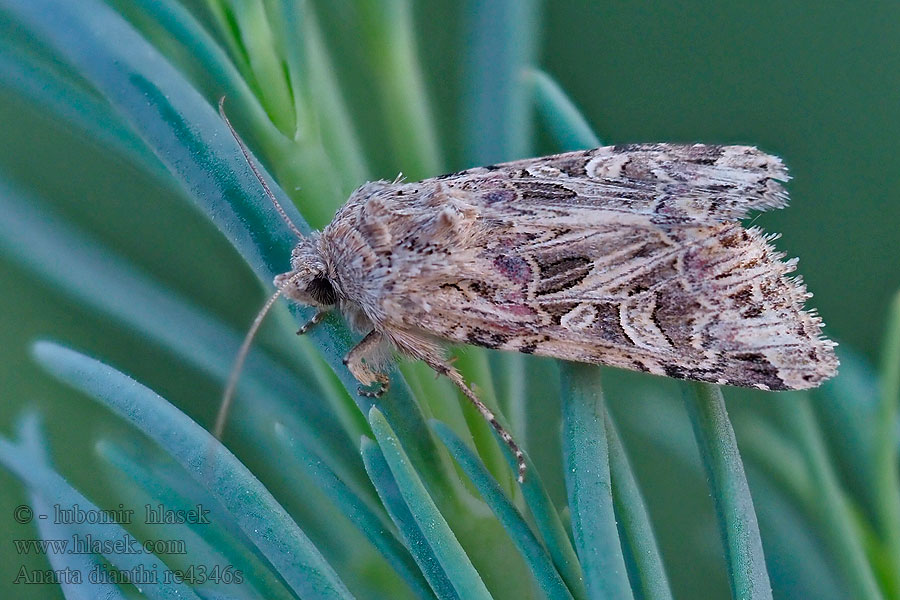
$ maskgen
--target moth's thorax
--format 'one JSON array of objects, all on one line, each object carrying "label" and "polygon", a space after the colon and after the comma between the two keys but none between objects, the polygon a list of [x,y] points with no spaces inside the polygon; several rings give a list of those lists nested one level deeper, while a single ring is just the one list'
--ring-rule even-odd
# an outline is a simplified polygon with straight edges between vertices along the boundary
[{"label": "moth's thorax", "polygon": [[397,320],[397,305],[410,299],[405,295],[399,297],[394,293],[397,283],[414,276],[420,284],[419,292],[427,297],[430,289],[445,281],[444,271],[458,271],[458,264],[449,258],[452,253],[458,260],[475,246],[470,242],[479,213],[466,201],[465,193],[436,181],[405,183],[380,181],[366,184],[355,191],[321,234],[319,250],[348,309],[345,314],[355,311],[366,318],[377,328],[389,320]]},{"label": "moth's thorax", "polygon": [[338,211],[330,224],[325,227],[317,240],[317,251],[339,297],[339,308],[351,327],[359,331],[366,331],[383,320],[377,299],[378,291],[386,266],[383,252],[373,245],[368,224],[381,220],[366,213],[371,206],[370,200],[391,186],[386,182],[368,183],[356,190]]},{"label": "moth's thorax", "polygon": [[318,241],[318,251],[341,299],[341,309],[353,327],[364,330],[373,327],[380,330],[389,319],[392,305],[405,300],[392,295],[397,279],[419,274],[423,282],[427,280],[426,274],[438,263],[446,264],[446,257],[424,252],[430,242],[440,240],[443,232],[458,225],[462,213],[447,189],[439,184],[423,182],[405,183],[380,181],[365,184],[354,192],[323,231]]},{"label": "moth's thorax", "polygon": [[285,295],[301,303],[323,307],[335,305],[353,329],[364,332],[381,322],[383,317],[377,298],[377,291],[384,273],[383,257],[373,245],[367,224],[383,222],[381,215],[367,214],[366,209],[378,204],[377,195],[394,193],[398,185],[381,181],[368,183],[356,190],[338,211],[331,223],[320,232],[316,232],[301,240],[293,250],[291,260],[292,271],[276,277],[276,285],[290,281],[285,288]]}]

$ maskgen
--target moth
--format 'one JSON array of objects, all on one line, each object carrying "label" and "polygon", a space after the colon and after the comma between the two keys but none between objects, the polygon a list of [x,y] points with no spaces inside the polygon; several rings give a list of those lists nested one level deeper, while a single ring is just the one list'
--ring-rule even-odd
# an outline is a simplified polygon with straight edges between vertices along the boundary
[{"label": "moth", "polygon": [[767,390],[795,390],[815,387],[837,372],[835,344],[822,336],[822,320],[803,305],[810,296],[800,279],[788,276],[797,266],[770,245],[775,238],[738,222],[750,212],[785,207],[789,196],[781,184],[790,178],[781,160],[749,146],[634,144],[598,148],[469,169],[413,183],[378,181],[360,186],[323,230],[304,237],[288,219],[235,135],[271,200],[298,236],[289,271],[274,278],[276,291],[259,315],[247,343],[262,317],[280,295],[318,310],[298,334],[307,331],[332,310],[339,310],[353,328],[365,335],[343,360],[365,395],[380,396],[390,384],[384,369],[392,352],[422,361],[457,385],[516,454],[520,482],[526,467],[519,447],[446,358],[445,343],[460,343],[635,370],[670,377]]}]

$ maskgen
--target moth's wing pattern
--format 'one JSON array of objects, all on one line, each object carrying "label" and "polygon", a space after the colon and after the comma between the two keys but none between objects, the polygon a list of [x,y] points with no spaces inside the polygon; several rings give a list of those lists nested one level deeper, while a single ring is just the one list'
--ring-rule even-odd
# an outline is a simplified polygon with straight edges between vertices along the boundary
[{"label": "moth's wing pattern", "polygon": [[[789,198],[781,183],[790,179],[781,159],[748,146],[652,144],[631,144],[599,148],[476,168],[436,178],[452,181],[453,186],[473,192],[479,204],[499,204],[498,208],[507,208],[512,200],[518,205],[525,204],[539,216],[557,216],[553,209],[563,206],[570,210],[562,217],[601,216],[606,220],[643,216],[656,224],[708,224],[741,219],[751,211],[785,207]],[[586,215],[595,210],[604,211],[602,215]]]},{"label": "moth's wing pattern", "polygon": [[[383,326],[400,334],[434,337],[483,346],[646,371],[662,375],[764,389],[801,389],[815,386],[835,373],[837,362],[832,343],[821,336],[821,319],[802,308],[808,296],[800,280],[785,276],[794,269],[794,261],[784,261],[757,228],[744,229],[737,221],[749,210],[785,206],[787,196],[777,181],[788,178],[780,160],[749,147],[658,144],[603,148],[475,169],[407,186],[381,198],[380,209],[392,214],[394,274],[386,279]],[[415,265],[415,277],[406,276],[408,265]]]}]

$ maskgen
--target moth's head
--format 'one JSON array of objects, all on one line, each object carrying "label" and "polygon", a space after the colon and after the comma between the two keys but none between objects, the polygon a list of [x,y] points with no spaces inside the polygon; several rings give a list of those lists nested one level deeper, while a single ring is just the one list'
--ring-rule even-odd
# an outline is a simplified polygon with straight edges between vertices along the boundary
[{"label": "moth's head", "polygon": [[329,307],[337,303],[338,295],[327,271],[326,266],[318,250],[318,236],[303,237],[292,252],[291,261],[291,271],[275,276],[274,285],[282,290],[285,296],[303,304],[323,308]]}]

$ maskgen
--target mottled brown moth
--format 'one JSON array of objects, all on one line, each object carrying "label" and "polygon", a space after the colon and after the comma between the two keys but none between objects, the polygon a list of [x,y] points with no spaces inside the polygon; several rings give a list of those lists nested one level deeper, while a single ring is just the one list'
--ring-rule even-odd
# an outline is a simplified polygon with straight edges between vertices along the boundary
[{"label": "mottled brown moth", "polygon": [[822,319],[802,307],[810,296],[800,279],[787,276],[796,266],[769,243],[776,238],[739,222],[750,211],[786,207],[788,174],[780,159],[748,146],[633,144],[598,148],[469,169],[414,183],[379,181],[360,186],[323,230],[305,237],[291,224],[235,133],[235,137],[273,203],[300,239],[291,255],[291,270],[274,278],[276,291],[256,319],[245,348],[265,313],[280,295],[317,308],[316,314],[298,333],[307,331],[333,309],[339,310],[354,329],[365,335],[343,360],[365,395],[381,396],[390,381],[383,370],[392,351],[421,361],[452,380],[487,419],[517,456],[520,481],[526,468],[519,448],[446,358],[445,341],[618,367],[684,379],[768,390],[794,390],[814,387],[836,373],[835,343],[822,337]]}]

